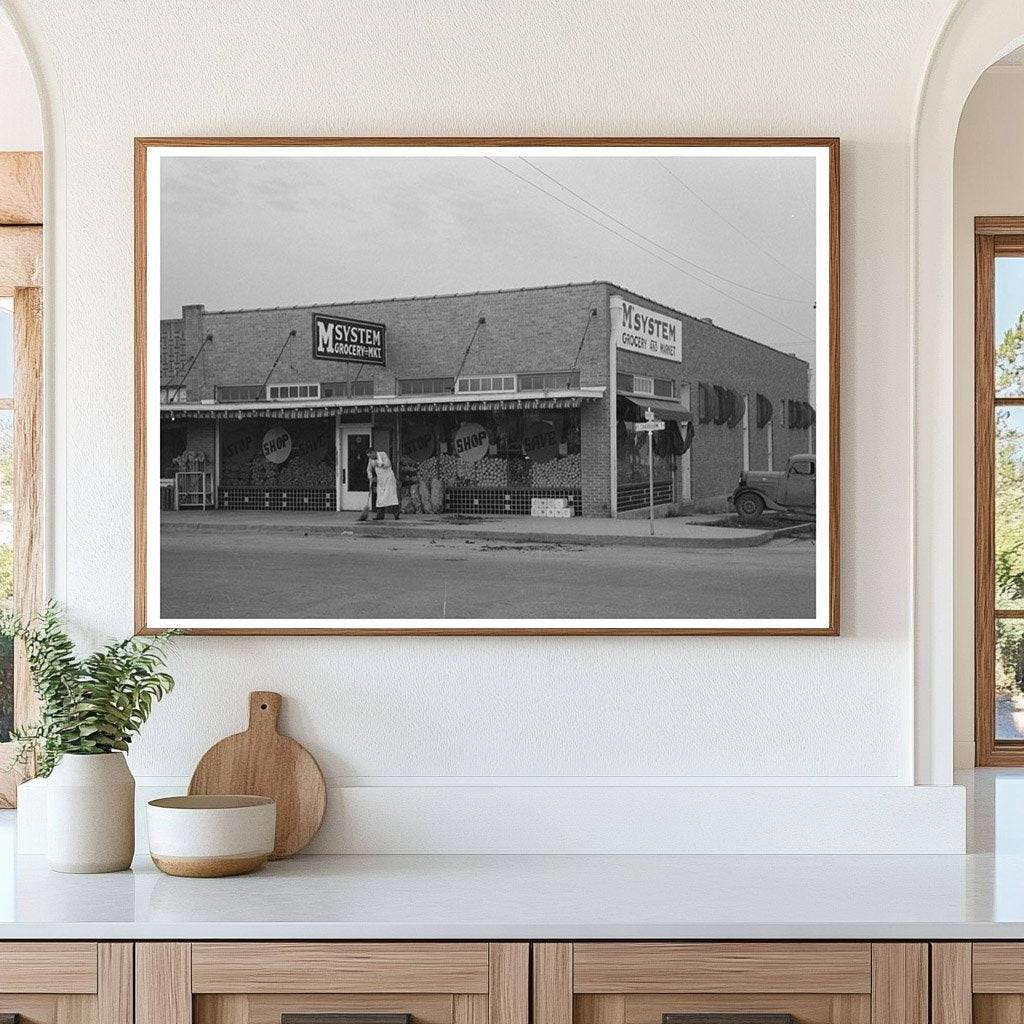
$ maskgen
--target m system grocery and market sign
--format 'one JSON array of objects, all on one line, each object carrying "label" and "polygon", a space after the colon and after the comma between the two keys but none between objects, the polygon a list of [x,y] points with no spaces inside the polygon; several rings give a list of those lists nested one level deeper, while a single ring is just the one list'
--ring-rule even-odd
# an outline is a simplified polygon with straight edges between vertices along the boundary
[{"label": "m system grocery and market sign", "polygon": [[682,324],[679,320],[651,310],[618,296],[610,299],[611,325],[614,343],[617,348],[676,362],[682,362],[681,337]]},{"label": "m system grocery and market sign", "polygon": [[313,358],[319,359],[386,366],[385,325],[317,313],[312,314]]}]

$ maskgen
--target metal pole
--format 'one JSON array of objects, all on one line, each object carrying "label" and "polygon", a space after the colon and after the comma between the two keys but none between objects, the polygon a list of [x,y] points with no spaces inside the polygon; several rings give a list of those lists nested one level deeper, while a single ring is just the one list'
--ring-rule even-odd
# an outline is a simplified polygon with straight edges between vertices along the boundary
[{"label": "metal pole", "polygon": [[334,428],[335,434],[335,488],[336,492],[335,511],[339,513],[343,510],[342,501],[342,436],[341,413],[336,411]]},{"label": "metal pole", "polygon": [[647,430],[648,442],[649,485],[650,535],[654,537],[654,494],[653,471],[653,431]]}]

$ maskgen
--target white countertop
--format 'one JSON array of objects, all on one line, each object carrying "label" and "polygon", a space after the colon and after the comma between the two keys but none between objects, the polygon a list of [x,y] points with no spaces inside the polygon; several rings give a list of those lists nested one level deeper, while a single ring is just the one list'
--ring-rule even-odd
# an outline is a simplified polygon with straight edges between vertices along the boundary
[{"label": "white countertop", "polygon": [[971,854],[961,856],[308,856],[271,864],[256,874],[232,879],[188,880],[161,875],[147,858],[138,857],[133,871],[109,875],[61,875],[48,871],[42,856],[15,857],[13,812],[0,812],[0,938],[167,939],[828,939],[1024,939],[1024,772],[974,772],[966,780],[971,798]]},{"label": "white countertop", "polygon": [[97,876],[73,876],[50,873],[41,857],[20,858],[0,880],[0,938],[187,939],[612,939],[874,938],[885,939],[1024,938],[1024,856],[966,856],[830,857],[714,856],[398,856],[302,857],[269,865],[259,873],[234,879],[188,880],[164,876],[142,860],[132,872]]}]

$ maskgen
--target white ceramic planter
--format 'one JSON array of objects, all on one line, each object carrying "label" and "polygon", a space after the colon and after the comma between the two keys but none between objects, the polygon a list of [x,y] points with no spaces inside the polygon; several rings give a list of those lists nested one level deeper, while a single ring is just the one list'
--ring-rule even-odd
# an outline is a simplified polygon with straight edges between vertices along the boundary
[{"label": "white ceramic planter", "polygon": [[47,862],[51,870],[69,873],[100,873],[124,870],[130,867],[134,853],[134,803],[135,781],[121,752],[89,755],[64,755],[47,780]]}]

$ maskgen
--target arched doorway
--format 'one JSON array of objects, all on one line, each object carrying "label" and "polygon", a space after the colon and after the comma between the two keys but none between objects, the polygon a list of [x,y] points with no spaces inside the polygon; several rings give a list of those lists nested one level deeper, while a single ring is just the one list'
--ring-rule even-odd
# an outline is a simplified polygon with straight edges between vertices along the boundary
[{"label": "arched doorway", "polygon": [[1015,0],[962,0],[951,12],[938,38],[922,82],[912,134],[910,171],[913,196],[909,229],[914,270],[909,322],[914,345],[915,501],[914,575],[915,779],[920,784],[950,784],[953,768],[955,581],[954,543],[965,526],[956,520],[963,507],[956,501],[953,451],[948,438],[957,425],[951,422],[955,354],[953,253],[954,153],[958,126],[965,103],[980,75],[998,58],[1024,41],[1024,8]]}]

